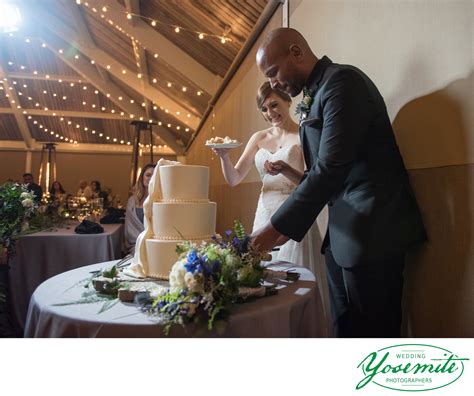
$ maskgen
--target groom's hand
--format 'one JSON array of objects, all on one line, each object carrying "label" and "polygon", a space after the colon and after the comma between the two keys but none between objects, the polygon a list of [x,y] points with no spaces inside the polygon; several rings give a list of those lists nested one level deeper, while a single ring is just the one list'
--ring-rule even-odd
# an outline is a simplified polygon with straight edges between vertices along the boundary
[{"label": "groom's hand", "polygon": [[273,247],[281,245],[288,241],[289,238],[280,233],[274,228],[269,221],[266,226],[256,231],[250,236],[252,245],[256,247],[258,251],[263,252],[269,252]]}]

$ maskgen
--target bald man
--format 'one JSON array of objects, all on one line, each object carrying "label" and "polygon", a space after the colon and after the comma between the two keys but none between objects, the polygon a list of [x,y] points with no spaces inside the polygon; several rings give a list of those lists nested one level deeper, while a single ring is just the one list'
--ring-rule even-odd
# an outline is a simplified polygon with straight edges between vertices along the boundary
[{"label": "bald man", "polygon": [[307,170],[296,189],[272,217],[270,223],[252,235],[254,245],[264,252],[290,238],[300,242],[324,206],[329,206],[329,225],[321,250],[326,260],[334,334],[339,337],[400,337],[401,301],[405,253],[411,247],[426,240],[426,235],[419,209],[410,185],[407,173],[394,136],[383,98],[371,80],[360,70],[352,66],[333,63],[328,57],[317,58],[302,35],[294,29],[280,28],[271,32],[257,51],[257,65],[273,86],[295,96],[303,90],[305,98],[301,107],[300,134]]}]

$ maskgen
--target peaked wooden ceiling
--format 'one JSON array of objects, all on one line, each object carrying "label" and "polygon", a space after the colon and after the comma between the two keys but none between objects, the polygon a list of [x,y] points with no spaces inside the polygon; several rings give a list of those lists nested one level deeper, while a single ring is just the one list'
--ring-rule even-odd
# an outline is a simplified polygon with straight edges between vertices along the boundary
[{"label": "peaked wooden ceiling", "polygon": [[33,148],[34,142],[56,142],[127,145],[133,142],[132,120],[157,123],[153,126],[154,136],[152,144],[182,154],[232,63],[248,38],[269,0],[22,0],[17,1],[23,20],[18,32],[11,34],[0,33],[0,141],[24,141],[26,148]]}]

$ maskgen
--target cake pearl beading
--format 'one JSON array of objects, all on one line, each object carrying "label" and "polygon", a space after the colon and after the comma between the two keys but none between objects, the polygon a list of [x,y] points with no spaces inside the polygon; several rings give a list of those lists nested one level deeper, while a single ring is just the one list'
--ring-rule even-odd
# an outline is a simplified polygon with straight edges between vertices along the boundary
[{"label": "cake pearl beading", "polygon": [[178,236],[156,236],[155,234],[154,238],[155,240],[166,241],[189,241],[193,242],[200,241],[207,241],[211,240],[213,235],[208,235],[200,236],[196,237],[196,236],[192,237],[182,236],[184,237]]}]

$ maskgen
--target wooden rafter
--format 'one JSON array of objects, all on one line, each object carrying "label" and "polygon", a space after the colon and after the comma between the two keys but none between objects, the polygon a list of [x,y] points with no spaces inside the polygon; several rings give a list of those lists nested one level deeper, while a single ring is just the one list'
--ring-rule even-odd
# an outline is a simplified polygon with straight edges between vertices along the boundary
[{"label": "wooden rafter", "polygon": [[[111,56],[97,47],[91,48],[80,39],[74,33],[70,28],[57,18],[39,9],[35,10],[41,14],[41,20],[45,23],[44,27],[54,34],[60,35],[63,38],[72,46],[105,69],[116,78],[136,91],[141,93],[153,102],[158,103],[169,110],[171,114],[192,114],[188,119],[186,116],[182,122],[195,129],[199,123],[198,111],[193,108],[186,107],[167,96],[165,93],[153,87],[147,82],[145,82],[145,90],[141,88],[140,78],[130,70],[127,70],[121,63]],[[121,72],[125,69],[125,73]]]},{"label": "wooden rafter", "polygon": [[[81,76],[103,93],[110,93],[109,99],[118,106],[133,117],[132,119],[138,119],[147,120],[146,114],[142,108],[130,102],[130,98],[114,84],[107,83],[102,79],[93,65],[88,61],[83,56],[73,60],[63,54],[59,53],[59,49],[64,48],[66,44],[63,40],[56,36],[51,32],[48,34],[42,34],[42,40],[45,41],[50,49],[54,50],[58,57],[63,61]],[[159,128],[154,127],[155,131],[158,131],[159,137],[163,139],[169,147],[179,154],[183,151],[183,147],[177,143],[173,134],[163,127]],[[118,99],[122,96],[122,100]]]},{"label": "wooden rafter", "polygon": [[114,21],[114,24],[119,27],[128,34],[138,40],[150,51],[158,54],[168,65],[186,75],[198,86],[204,91],[212,95],[216,90],[222,79],[218,76],[214,74],[166,38],[138,17],[132,18],[134,25],[129,24],[126,16],[127,10],[114,0],[90,0],[89,4],[100,8],[107,6],[107,17]]},{"label": "wooden rafter", "polygon": [[[140,72],[143,77],[141,80],[142,91],[145,89],[145,81],[149,81],[149,75],[145,51],[134,39],[131,39],[134,51],[136,62]],[[128,11],[134,14],[140,14],[140,7],[139,0],[126,0],[125,3]],[[145,110],[149,117],[151,113],[151,103],[149,99],[144,96]],[[133,18],[128,22],[133,26],[137,23]]]},{"label": "wooden rafter", "polygon": [[34,138],[33,138],[29,127],[22,110],[17,107],[20,106],[20,101],[18,96],[14,88],[10,89],[11,88],[8,81],[8,76],[5,71],[6,70],[0,61],[0,79],[3,79],[3,85],[5,89],[8,93],[8,98],[11,109],[10,109],[14,116],[17,123],[25,145],[27,149],[31,149],[34,144]]},{"label": "wooden rafter", "polygon": [[[130,154],[132,151],[132,146],[128,145],[104,144],[90,144],[86,143],[76,144],[60,142],[62,143],[57,146],[56,152],[71,152],[116,154],[123,154],[125,153]],[[0,149],[8,151],[24,151],[24,146],[21,141],[0,140]],[[154,154],[159,155],[174,155],[173,151],[168,148],[163,147],[154,149]],[[32,151],[41,151],[43,144],[42,142],[35,142],[31,148]],[[148,153],[148,148],[143,148],[144,153]]]},{"label": "wooden rafter", "polygon": [[60,75],[52,75],[46,74],[42,75],[29,73],[9,72],[8,75],[10,79],[34,80],[39,81],[60,81],[64,82],[83,83],[84,79],[80,77],[76,76]]},{"label": "wooden rafter", "polygon": [[[31,109],[23,109],[26,111],[26,115],[43,116],[52,117],[50,116],[65,117],[82,118],[97,119],[101,119],[129,121],[128,116],[121,116],[120,114],[116,114],[96,112],[77,111],[59,110],[53,110]],[[0,114],[14,114],[14,110],[11,108],[0,108]]]},{"label": "wooden rafter", "polygon": [[[76,27],[79,34],[86,44],[87,43],[92,47],[96,47],[96,44],[92,37],[81,12],[78,5],[68,0],[60,0],[70,12],[72,18],[75,22]],[[109,77],[107,73],[97,65],[96,67],[99,74],[104,81],[109,81]]]}]

